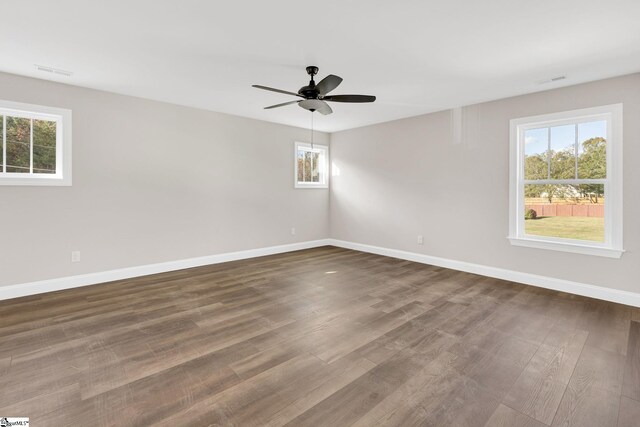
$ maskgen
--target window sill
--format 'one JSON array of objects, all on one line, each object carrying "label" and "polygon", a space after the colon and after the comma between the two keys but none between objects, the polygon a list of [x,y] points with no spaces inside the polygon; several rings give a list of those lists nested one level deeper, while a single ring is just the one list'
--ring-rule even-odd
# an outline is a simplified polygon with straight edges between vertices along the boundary
[{"label": "window sill", "polygon": [[564,242],[560,242],[538,239],[531,237],[513,237],[508,237],[511,245],[525,247],[550,250],[567,252],[612,258],[620,258],[625,251],[622,249],[617,249],[609,247],[589,245],[576,243]]},{"label": "window sill", "polygon": [[329,185],[325,184],[316,184],[310,183],[312,184],[304,183],[296,183],[295,186],[295,188],[301,188],[320,189],[327,189]]},{"label": "window sill", "polygon": [[26,177],[22,178],[12,177],[0,177],[0,186],[70,186],[72,185],[70,177],[66,178],[50,177]]}]

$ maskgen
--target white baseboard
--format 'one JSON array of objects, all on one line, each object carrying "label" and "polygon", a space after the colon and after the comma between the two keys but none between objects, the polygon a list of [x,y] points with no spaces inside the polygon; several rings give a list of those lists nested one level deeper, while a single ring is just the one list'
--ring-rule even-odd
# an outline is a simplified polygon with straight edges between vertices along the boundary
[{"label": "white baseboard", "polygon": [[632,306],[640,307],[640,294],[631,292],[576,282],[544,276],[493,267],[416,253],[333,239],[329,239],[329,244],[334,246],[402,259],[476,274],[534,286],[618,303]]},{"label": "white baseboard", "polygon": [[0,300],[3,300],[84,286],[125,279],[201,266],[251,258],[329,245],[328,239],[318,240],[232,252],[200,257],[132,267],[93,273],[12,285],[0,287]]},{"label": "white baseboard", "polygon": [[333,239],[318,240],[247,250],[153,264],[119,269],[7,286],[0,287],[0,300],[8,299],[126,279],[189,268],[251,258],[329,245],[432,265],[525,284],[628,305],[640,308],[640,294],[631,292],[521,272],[410,252]]}]

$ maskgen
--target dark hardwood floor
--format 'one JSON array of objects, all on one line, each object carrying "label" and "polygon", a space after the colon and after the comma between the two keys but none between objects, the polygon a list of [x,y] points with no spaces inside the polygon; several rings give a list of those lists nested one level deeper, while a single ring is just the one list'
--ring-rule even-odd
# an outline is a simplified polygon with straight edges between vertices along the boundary
[{"label": "dark hardwood floor", "polygon": [[640,426],[640,309],[405,261],[332,247],[314,249],[192,269],[0,302],[0,416],[29,416],[33,426],[141,426],[153,424],[171,426],[241,426],[264,425],[315,426],[620,426]]}]

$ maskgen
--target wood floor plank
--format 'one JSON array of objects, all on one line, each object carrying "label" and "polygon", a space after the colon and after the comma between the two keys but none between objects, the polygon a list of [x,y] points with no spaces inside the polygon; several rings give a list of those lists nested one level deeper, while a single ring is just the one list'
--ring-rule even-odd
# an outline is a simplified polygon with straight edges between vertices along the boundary
[{"label": "wood floor plank", "polygon": [[620,405],[620,409],[617,427],[637,427],[640,422],[640,402],[629,398],[625,396],[622,396]]},{"label": "wood floor plank", "polygon": [[530,342],[518,337],[510,335],[490,327],[487,327],[474,330],[462,338],[459,342],[452,346],[451,351],[461,357],[471,362],[476,361],[485,354],[494,355],[499,358],[509,360],[516,366],[522,369],[527,365],[539,347],[537,343]]},{"label": "wood floor plank", "polygon": [[[12,359],[11,365],[1,379],[3,385],[0,389],[0,408],[14,405],[22,401],[31,399],[41,395],[51,394],[60,389],[78,383],[81,379],[83,375],[69,363],[65,361],[55,361],[45,358],[49,363],[30,363],[30,361],[24,362],[16,358]],[[46,348],[42,351],[46,354]]]},{"label": "wood floor plank", "polygon": [[638,309],[424,264],[329,246],[301,251],[194,268],[0,302],[0,415],[8,410],[41,426],[82,425],[299,426],[371,426],[444,425],[467,426],[616,425],[633,425],[638,416],[640,334]]},{"label": "wood floor plank", "polygon": [[[484,298],[476,297],[476,301],[474,304],[470,305],[456,316],[447,320],[447,321],[440,326],[441,330],[452,335],[463,336],[467,334],[473,329],[480,326],[482,322],[486,320],[491,314],[495,312],[498,307],[498,302],[490,298]],[[455,299],[450,299],[449,302],[455,302]]]},{"label": "wood floor plank", "polygon": [[55,389],[51,393],[39,394],[31,398],[6,406],[1,407],[0,411],[4,414],[12,416],[23,416],[19,414],[29,414],[30,422],[35,425],[39,425],[46,419],[48,414],[57,410],[61,407],[65,407],[70,402],[76,402],[80,401],[80,391],[79,384],[74,383]]},{"label": "wood floor plank", "polygon": [[393,391],[394,387],[370,373],[361,376],[286,424],[288,426],[351,425]]},{"label": "wood floor plank", "polygon": [[496,312],[489,321],[487,325],[509,334],[530,341],[537,343],[542,343],[557,321],[552,318],[539,313],[526,313],[519,309],[504,309]]},{"label": "wood floor plank", "polygon": [[595,387],[583,387],[574,383],[570,383],[560,404],[552,425],[552,426],[591,427],[614,427],[617,423],[619,408],[620,396],[602,389]]},{"label": "wood floor plank", "polygon": [[485,427],[544,427],[548,424],[544,424],[517,411],[505,405],[501,404],[492,415],[485,425]]},{"label": "wood floor plank", "polygon": [[554,418],[552,426],[596,426],[603,427],[616,425],[618,416],[623,377],[624,359],[620,354],[585,345]]},{"label": "wood floor plank", "polygon": [[640,322],[636,321],[632,321],[630,327],[627,350],[623,388],[623,394],[628,397],[637,401],[640,401]]},{"label": "wood floor plank", "polygon": [[421,425],[436,426],[483,426],[498,406],[500,401],[489,391],[473,380],[452,370],[446,370],[425,386],[409,396],[405,396],[405,402],[397,402],[397,409],[388,413],[378,420],[376,426],[417,426]]},{"label": "wood floor plank", "polygon": [[4,376],[8,371],[11,364],[12,357],[6,357],[1,359],[0,360],[0,376]]},{"label": "wood floor plank", "polygon": [[517,358],[505,357],[479,349],[477,349],[467,356],[460,357],[455,361],[454,366],[459,373],[472,379],[489,391],[500,400],[507,394],[523,371],[524,367],[518,362]]},{"label": "wood floor plank", "polygon": [[541,346],[509,392],[504,401],[508,406],[549,426],[552,422],[588,336],[588,332],[577,330],[560,330],[554,330]]},{"label": "wood floor plank", "polygon": [[350,353],[356,349],[372,341],[390,331],[408,322],[414,318],[432,309],[433,307],[417,302],[412,302],[379,317],[366,325],[362,328],[356,331],[349,331],[333,340],[325,345],[316,347],[312,352],[317,355],[320,359],[330,363]]},{"label": "wood floor plank", "polygon": [[[110,414],[111,422],[117,425],[150,425],[189,407],[193,403],[219,393],[243,381],[229,367],[219,362],[215,356],[209,355],[126,384],[120,387],[83,400],[90,407]],[[154,396],[153,400],[147,397]]]},{"label": "wood floor plank", "polygon": [[331,364],[331,368],[324,381],[319,383],[317,387],[305,394],[301,394],[288,406],[279,412],[269,421],[268,425],[273,426],[281,426],[289,422],[349,384],[373,369],[376,365],[365,358],[357,357],[345,357]]},{"label": "wood floor plank", "polygon": [[587,345],[609,351],[625,355],[627,350],[629,329],[630,329],[631,311],[631,307],[615,304],[603,304],[597,301],[590,301],[586,305],[578,325],[579,329],[587,330],[589,334]]},{"label": "wood floor plank", "polygon": [[277,345],[248,356],[242,359],[230,363],[230,368],[240,377],[244,379],[252,377],[265,371],[281,364],[301,354],[301,351],[294,347]]},{"label": "wood floor plank", "polygon": [[625,358],[617,353],[604,350],[597,347],[593,347],[585,345],[579,359],[570,381],[576,383],[582,383],[591,387],[595,387],[600,388],[615,394],[621,394],[622,387]]},{"label": "wood floor plank", "polygon": [[308,393],[315,385],[327,378],[328,369],[326,365],[314,356],[309,354],[302,354],[251,378],[247,379],[217,395],[200,400],[189,408],[163,420],[159,425],[214,425],[261,426],[270,424],[272,420],[278,418],[284,409],[290,406],[297,396]]},{"label": "wood floor plank", "polygon": [[359,420],[354,423],[352,427],[366,427],[383,424],[390,425],[404,422],[413,414],[418,411],[417,407],[421,402],[433,400],[433,395],[441,392],[442,388],[435,388],[436,382],[441,387],[445,385],[447,380],[457,376],[450,368],[451,362],[455,359],[455,355],[444,351],[424,367],[416,371],[414,375],[403,384],[364,414]]}]

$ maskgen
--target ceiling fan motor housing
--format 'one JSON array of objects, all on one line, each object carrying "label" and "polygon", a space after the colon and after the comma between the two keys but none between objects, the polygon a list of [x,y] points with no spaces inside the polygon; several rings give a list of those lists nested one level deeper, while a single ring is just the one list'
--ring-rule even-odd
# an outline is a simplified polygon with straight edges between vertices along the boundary
[{"label": "ceiling fan motor housing", "polygon": [[315,83],[314,76],[318,74],[319,68],[316,66],[309,66],[305,68],[307,72],[311,77],[311,79],[308,86],[301,87],[297,94],[303,95],[307,99],[317,99],[318,95],[318,90],[317,92]]},{"label": "ceiling fan motor housing", "polygon": [[298,92],[299,94],[303,96],[307,99],[317,99],[318,95],[318,93],[315,87],[314,81],[310,82],[309,86],[305,86],[301,88]]}]

